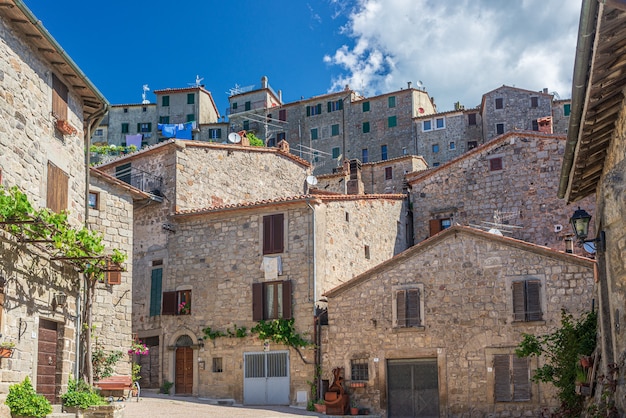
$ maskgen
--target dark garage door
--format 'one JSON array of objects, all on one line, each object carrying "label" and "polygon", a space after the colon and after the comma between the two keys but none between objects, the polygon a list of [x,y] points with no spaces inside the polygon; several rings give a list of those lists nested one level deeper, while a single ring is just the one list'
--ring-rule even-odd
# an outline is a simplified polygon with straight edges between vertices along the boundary
[{"label": "dark garage door", "polygon": [[400,360],[387,360],[388,397],[388,418],[403,418],[408,417],[439,418],[439,401],[437,359],[402,359]]}]

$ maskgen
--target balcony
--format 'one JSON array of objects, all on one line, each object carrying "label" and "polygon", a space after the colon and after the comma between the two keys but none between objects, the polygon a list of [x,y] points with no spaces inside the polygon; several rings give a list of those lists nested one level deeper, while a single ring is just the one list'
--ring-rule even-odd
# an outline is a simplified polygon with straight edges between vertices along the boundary
[{"label": "balcony", "polygon": [[163,187],[163,180],[161,176],[157,176],[136,168],[130,167],[116,172],[116,178],[129,184],[132,186],[152,195],[156,199],[154,200],[162,201],[163,193],[162,189]]}]

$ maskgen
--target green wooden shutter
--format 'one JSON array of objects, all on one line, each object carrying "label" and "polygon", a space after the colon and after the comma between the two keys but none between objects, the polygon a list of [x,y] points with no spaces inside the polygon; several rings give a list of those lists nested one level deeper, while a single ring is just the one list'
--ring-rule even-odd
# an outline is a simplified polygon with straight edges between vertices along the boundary
[{"label": "green wooden shutter", "polygon": [[541,285],[540,281],[536,280],[530,280],[526,282],[526,303],[527,321],[538,321],[542,320],[542,313],[540,295],[540,291]]},{"label": "green wooden shutter", "polygon": [[525,307],[525,282],[523,281],[512,282],[513,311],[514,315],[514,321],[525,321],[526,316]]},{"label": "green wooden shutter", "polygon": [[155,316],[160,315],[161,302],[162,286],[162,267],[157,269],[153,269],[151,275],[150,305],[150,316]]},{"label": "green wooden shutter", "polygon": [[507,353],[506,355],[494,355],[494,394],[496,402],[506,402],[511,401],[511,390],[510,367],[510,357]]},{"label": "green wooden shutter", "polygon": [[343,108],[343,100],[338,100],[337,103],[337,108],[338,110],[342,110]]},{"label": "green wooden shutter", "polygon": [[331,102],[327,102],[327,112],[330,113],[332,112],[332,106]]},{"label": "green wooden shutter", "polygon": [[140,133],[141,131],[141,123],[137,123],[137,133]]},{"label": "green wooden shutter", "polygon": [[513,376],[512,380],[513,384],[513,401],[528,401],[531,397],[531,390],[529,372],[528,358],[520,358],[515,355],[512,355],[512,366]]},{"label": "green wooden shutter", "polygon": [[317,109],[317,113],[315,114],[319,114],[317,115],[321,114],[321,107],[322,109],[321,105],[322,107],[321,103],[320,103],[316,105]]},{"label": "green wooden shutter", "polygon": [[396,299],[397,327],[406,327],[406,293],[404,290],[396,291]]},{"label": "green wooden shutter", "polygon": [[311,108],[310,106],[306,106],[306,115],[308,118],[311,114]]}]

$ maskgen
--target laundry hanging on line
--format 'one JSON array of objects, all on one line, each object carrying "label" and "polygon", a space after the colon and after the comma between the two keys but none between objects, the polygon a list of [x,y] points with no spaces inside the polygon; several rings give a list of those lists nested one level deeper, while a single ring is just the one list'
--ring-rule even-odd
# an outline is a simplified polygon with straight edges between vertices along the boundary
[{"label": "laundry hanging on line", "polygon": [[192,139],[192,131],[197,127],[196,121],[191,121],[191,122],[176,124],[158,124],[157,126],[160,131],[162,135],[168,138],[185,139]]}]

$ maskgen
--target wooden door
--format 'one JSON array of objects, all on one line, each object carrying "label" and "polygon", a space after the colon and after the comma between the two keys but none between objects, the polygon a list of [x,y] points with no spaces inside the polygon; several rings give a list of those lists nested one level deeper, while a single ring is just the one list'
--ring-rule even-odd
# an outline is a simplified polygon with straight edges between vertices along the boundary
[{"label": "wooden door", "polygon": [[405,359],[401,360],[387,360],[388,409],[388,418],[439,418],[438,368],[436,359]]},{"label": "wooden door", "polygon": [[193,349],[190,347],[178,347],[176,350],[175,379],[175,394],[191,394],[193,387]]},{"label": "wooden door", "polygon": [[56,374],[57,368],[57,346],[58,336],[57,323],[40,318],[39,329],[37,373],[37,383],[36,391],[44,396],[52,403],[58,403],[57,394]]}]

